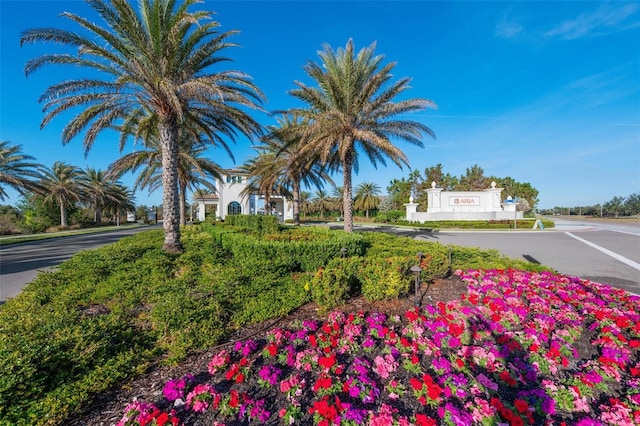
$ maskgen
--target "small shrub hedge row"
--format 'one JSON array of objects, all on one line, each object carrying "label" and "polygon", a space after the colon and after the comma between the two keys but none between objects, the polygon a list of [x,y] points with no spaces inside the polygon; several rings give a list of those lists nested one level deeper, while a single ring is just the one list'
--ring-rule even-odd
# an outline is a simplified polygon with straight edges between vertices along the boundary
[{"label": "small shrub hedge row", "polygon": [[231,253],[237,261],[245,263],[250,262],[255,259],[270,261],[274,259],[285,259],[298,265],[298,271],[312,272],[325,265],[332,259],[342,255],[341,249],[345,248],[348,256],[359,256],[364,254],[366,248],[363,237],[356,233],[351,234],[340,231],[332,231],[326,228],[319,228],[305,227],[287,231],[280,236],[273,234],[269,234],[259,237],[251,234],[232,232],[227,232],[224,227],[210,227],[206,230],[217,236],[223,247]]},{"label": "small shrub hedge row", "polygon": [[261,235],[267,233],[274,233],[278,231],[279,226],[277,217],[273,216],[257,215],[227,215],[225,218],[225,224],[249,229],[250,230]]},{"label": "small shrub hedge row", "polygon": [[[514,221],[505,219],[501,220],[483,220],[461,221],[431,221],[422,223],[409,221],[402,219],[397,219],[394,223],[420,228],[435,229],[439,228],[470,229],[512,229],[514,225]],[[532,229],[535,223],[535,219],[517,219],[517,228],[522,229]],[[545,228],[552,228],[555,226],[555,222],[550,220],[541,220]]]}]

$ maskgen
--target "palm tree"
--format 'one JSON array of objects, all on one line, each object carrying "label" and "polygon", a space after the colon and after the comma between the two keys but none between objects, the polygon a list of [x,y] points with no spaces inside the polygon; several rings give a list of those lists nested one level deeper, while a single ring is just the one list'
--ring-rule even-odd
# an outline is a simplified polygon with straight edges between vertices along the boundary
[{"label": "palm tree", "polygon": [[162,166],[164,250],[182,252],[178,212],[178,149],[179,129],[183,123],[195,122],[211,142],[221,140],[221,134],[233,139],[238,131],[250,138],[261,133],[261,126],[247,114],[246,108],[258,109],[264,97],[246,74],[232,70],[209,72],[209,67],[229,60],[219,54],[234,45],[226,40],[237,31],[218,32],[219,23],[211,20],[212,12],[189,10],[199,0],[140,0],[138,10],[134,10],[131,2],[120,0],[90,0],[90,4],[106,25],[101,26],[88,19],[68,12],[62,15],[80,26],[87,35],[55,28],[30,29],[22,33],[21,43],[54,42],[73,48],[75,54],[47,54],[30,60],[24,68],[27,76],[47,64],[64,64],[91,70],[91,78],[66,81],[49,87],[39,99],[44,103],[45,116],[42,122],[43,127],[56,116],[75,108],[80,109],[63,130],[61,139],[65,144],[85,129],[83,146],[87,154],[101,130],[116,128],[124,121],[121,142],[129,136],[126,129],[145,120],[156,124],[162,155]]},{"label": "palm tree", "polygon": [[303,69],[317,83],[317,87],[310,87],[299,81],[295,82],[297,88],[289,93],[307,104],[308,108],[291,109],[292,113],[309,121],[302,134],[306,141],[302,151],[317,153],[322,163],[330,165],[333,170],[342,169],[343,176],[344,230],[351,233],[353,228],[352,172],[358,170],[358,154],[363,152],[375,167],[379,163],[386,165],[385,156],[401,167],[409,162],[404,153],[391,142],[390,138],[402,139],[422,148],[422,134],[434,136],[432,130],[424,124],[396,116],[436,106],[432,101],[425,99],[409,99],[393,102],[392,100],[409,88],[410,79],[405,78],[386,86],[392,77],[391,72],[395,64],[381,65],[383,57],[374,55],[375,43],[355,54],[353,41],[349,40],[345,48],[335,51],[326,44],[319,53],[321,64],[309,61]]},{"label": "palm tree", "polygon": [[79,182],[83,188],[85,194],[92,207],[94,208],[94,222],[99,225],[102,221],[102,212],[105,206],[117,196],[117,193],[113,193],[115,182],[108,177],[107,173],[99,169],[95,169],[91,167],[87,167],[79,178]]},{"label": "palm tree", "polygon": [[[181,131],[178,152],[178,162],[177,167],[178,179],[179,217],[181,226],[186,224],[186,190],[194,190],[198,187],[203,186],[212,192],[216,192],[216,187],[213,180],[220,179],[223,172],[221,167],[213,161],[203,157],[206,151],[206,146],[202,144],[194,145],[188,133]],[[151,135],[146,140],[144,149],[130,153],[118,159],[109,166],[109,176],[121,176],[127,172],[136,172],[139,168],[143,167],[134,184],[134,190],[147,188],[151,192],[161,188],[163,183],[162,176],[162,154],[159,140]]]},{"label": "palm tree", "polygon": [[380,203],[380,199],[381,189],[379,185],[371,182],[364,182],[356,187],[356,195],[354,203],[354,207],[358,210],[366,210],[366,218],[369,218],[369,210],[373,209],[377,209]]},{"label": "palm tree", "polygon": [[330,211],[332,207],[332,204],[329,196],[327,192],[319,188],[313,195],[312,201],[315,210],[320,212],[320,217],[322,218],[325,211]]},{"label": "palm tree", "polygon": [[76,202],[86,198],[81,181],[83,174],[82,170],[69,164],[58,161],[53,164],[52,169],[43,169],[43,177],[40,185],[44,188],[44,192],[39,196],[45,203],[57,205],[60,210],[60,222],[61,226],[67,226],[67,208]]},{"label": "palm tree", "polygon": [[344,200],[344,187],[340,186],[335,186],[332,190],[331,194],[334,200],[333,201],[340,214],[340,217],[343,217],[344,207],[343,198]]},{"label": "palm tree", "polygon": [[[35,159],[29,155],[21,154],[21,145],[10,145],[8,141],[0,141],[0,184],[4,184],[8,185],[23,195],[29,191],[38,190],[36,182],[28,178],[40,179],[42,177],[38,170],[43,166],[29,161]],[[3,187],[0,185],[0,200],[4,201],[7,195]]]},{"label": "palm tree", "polygon": [[311,193],[310,193],[306,191],[301,191],[300,196],[300,209],[304,216],[305,215],[312,213]]},{"label": "palm tree", "polygon": [[295,116],[284,115],[277,119],[277,126],[268,127],[269,132],[262,140],[265,151],[274,155],[273,171],[283,182],[286,186],[291,188],[293,203],[293,215],[294,225],[300,225],[300,193],[302,183],[307,187],[314,186],[320,190],[326,181],[332,182],[330,178],[320,165],[316,156],[299,156],[300,149],[303,141],[299,136],[300,132],[296,130],[302,126],[306,126],[305,122],[300,122]]},{"label": "palm tree", "polygon": [[108,195],[103,208],[106,213],[110,214],[116,218],[116,222],[119,226],[120,220],[120,214],[124,212],[135,210],[135,198],[132,190],[116,182],[109,185],[107,192]]},{"label": "palm tree", "polygon": [[244,196],[249,196],[253,194],[263,194],[265,201],[265,213],[270,215],[271,209],[271,199],[272,195],[291,196],[286,183],[282,178],[280,165],[278,165],[275,152],[270,152],[263,146],[253,147],[258,151],[258,155],[250,159],[238,168],[247,176],[247,182],[245,188],[240,192]]}]

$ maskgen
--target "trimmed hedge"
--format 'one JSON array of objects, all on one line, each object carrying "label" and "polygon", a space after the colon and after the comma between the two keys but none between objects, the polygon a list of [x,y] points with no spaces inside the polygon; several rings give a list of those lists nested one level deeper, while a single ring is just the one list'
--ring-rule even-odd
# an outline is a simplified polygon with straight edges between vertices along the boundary
[{"label": "trimmed hedge", "polygon": [[238,262],[249,262],[255,259],[270,261],[274,259],[286,259],[297,264],[299,271],[312,272],[325,265],[331,260],[342,255],[341,248],[346,248],[346,253],[350,256],[364,254],[366,248],[364,238],[359,234],[351,234],[340,231],[334,231],[324,228],[301,228],[290,230],[280,234],[268,234],[260,238],[253,235],[234,232],[218,232],[219,227],[212,227],[206,230],[218,236],[223,248],[231,252]]},{"label": "trimmed hedge", "polygon": [[229,215],[225,217],[225,224],[248,229],[261,235],[261,234],[277,232],[279,227],[278,220],[276,216],[254,215]]}]

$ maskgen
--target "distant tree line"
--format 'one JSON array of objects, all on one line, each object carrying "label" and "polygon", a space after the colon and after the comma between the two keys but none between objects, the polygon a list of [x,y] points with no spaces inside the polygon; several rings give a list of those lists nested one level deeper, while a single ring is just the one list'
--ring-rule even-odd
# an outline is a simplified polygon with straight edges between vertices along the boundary
[{"label": "distant tree line", "polygon": [[635,216],[640,218],[640,193],[634,193],[626,197],[620,196],[614,196],[610,201],[600,204],[580,206],[557,206],[552,209],[539,210],[541,214],[552,215],[575,215],[599,217],[611,217],[615,218]]}]

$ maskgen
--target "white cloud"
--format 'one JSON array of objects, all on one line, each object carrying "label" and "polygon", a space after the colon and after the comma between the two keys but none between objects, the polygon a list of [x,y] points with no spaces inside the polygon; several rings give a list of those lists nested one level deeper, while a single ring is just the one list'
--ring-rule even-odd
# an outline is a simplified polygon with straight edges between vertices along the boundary
[{"label": "white cloud", "polygon": [[622,3],[605,3],[593,12],[581,14],[574,19],[565,21],[544,33],[545,36],[552,37],[557,37],[568,40],[576,39],[584,37],[600,36],[606,34],[640,26],[640,21],[628,19],[634,15],[638,9],[638,3],[623,3],[619,6]]},{"label": "white cloud", "polygon": [[525,28],[518,22],[516,20],[503,17],[500,21],[496,26],[495,32],[496,36],[510,39],[515,38],[522,34]]}]

